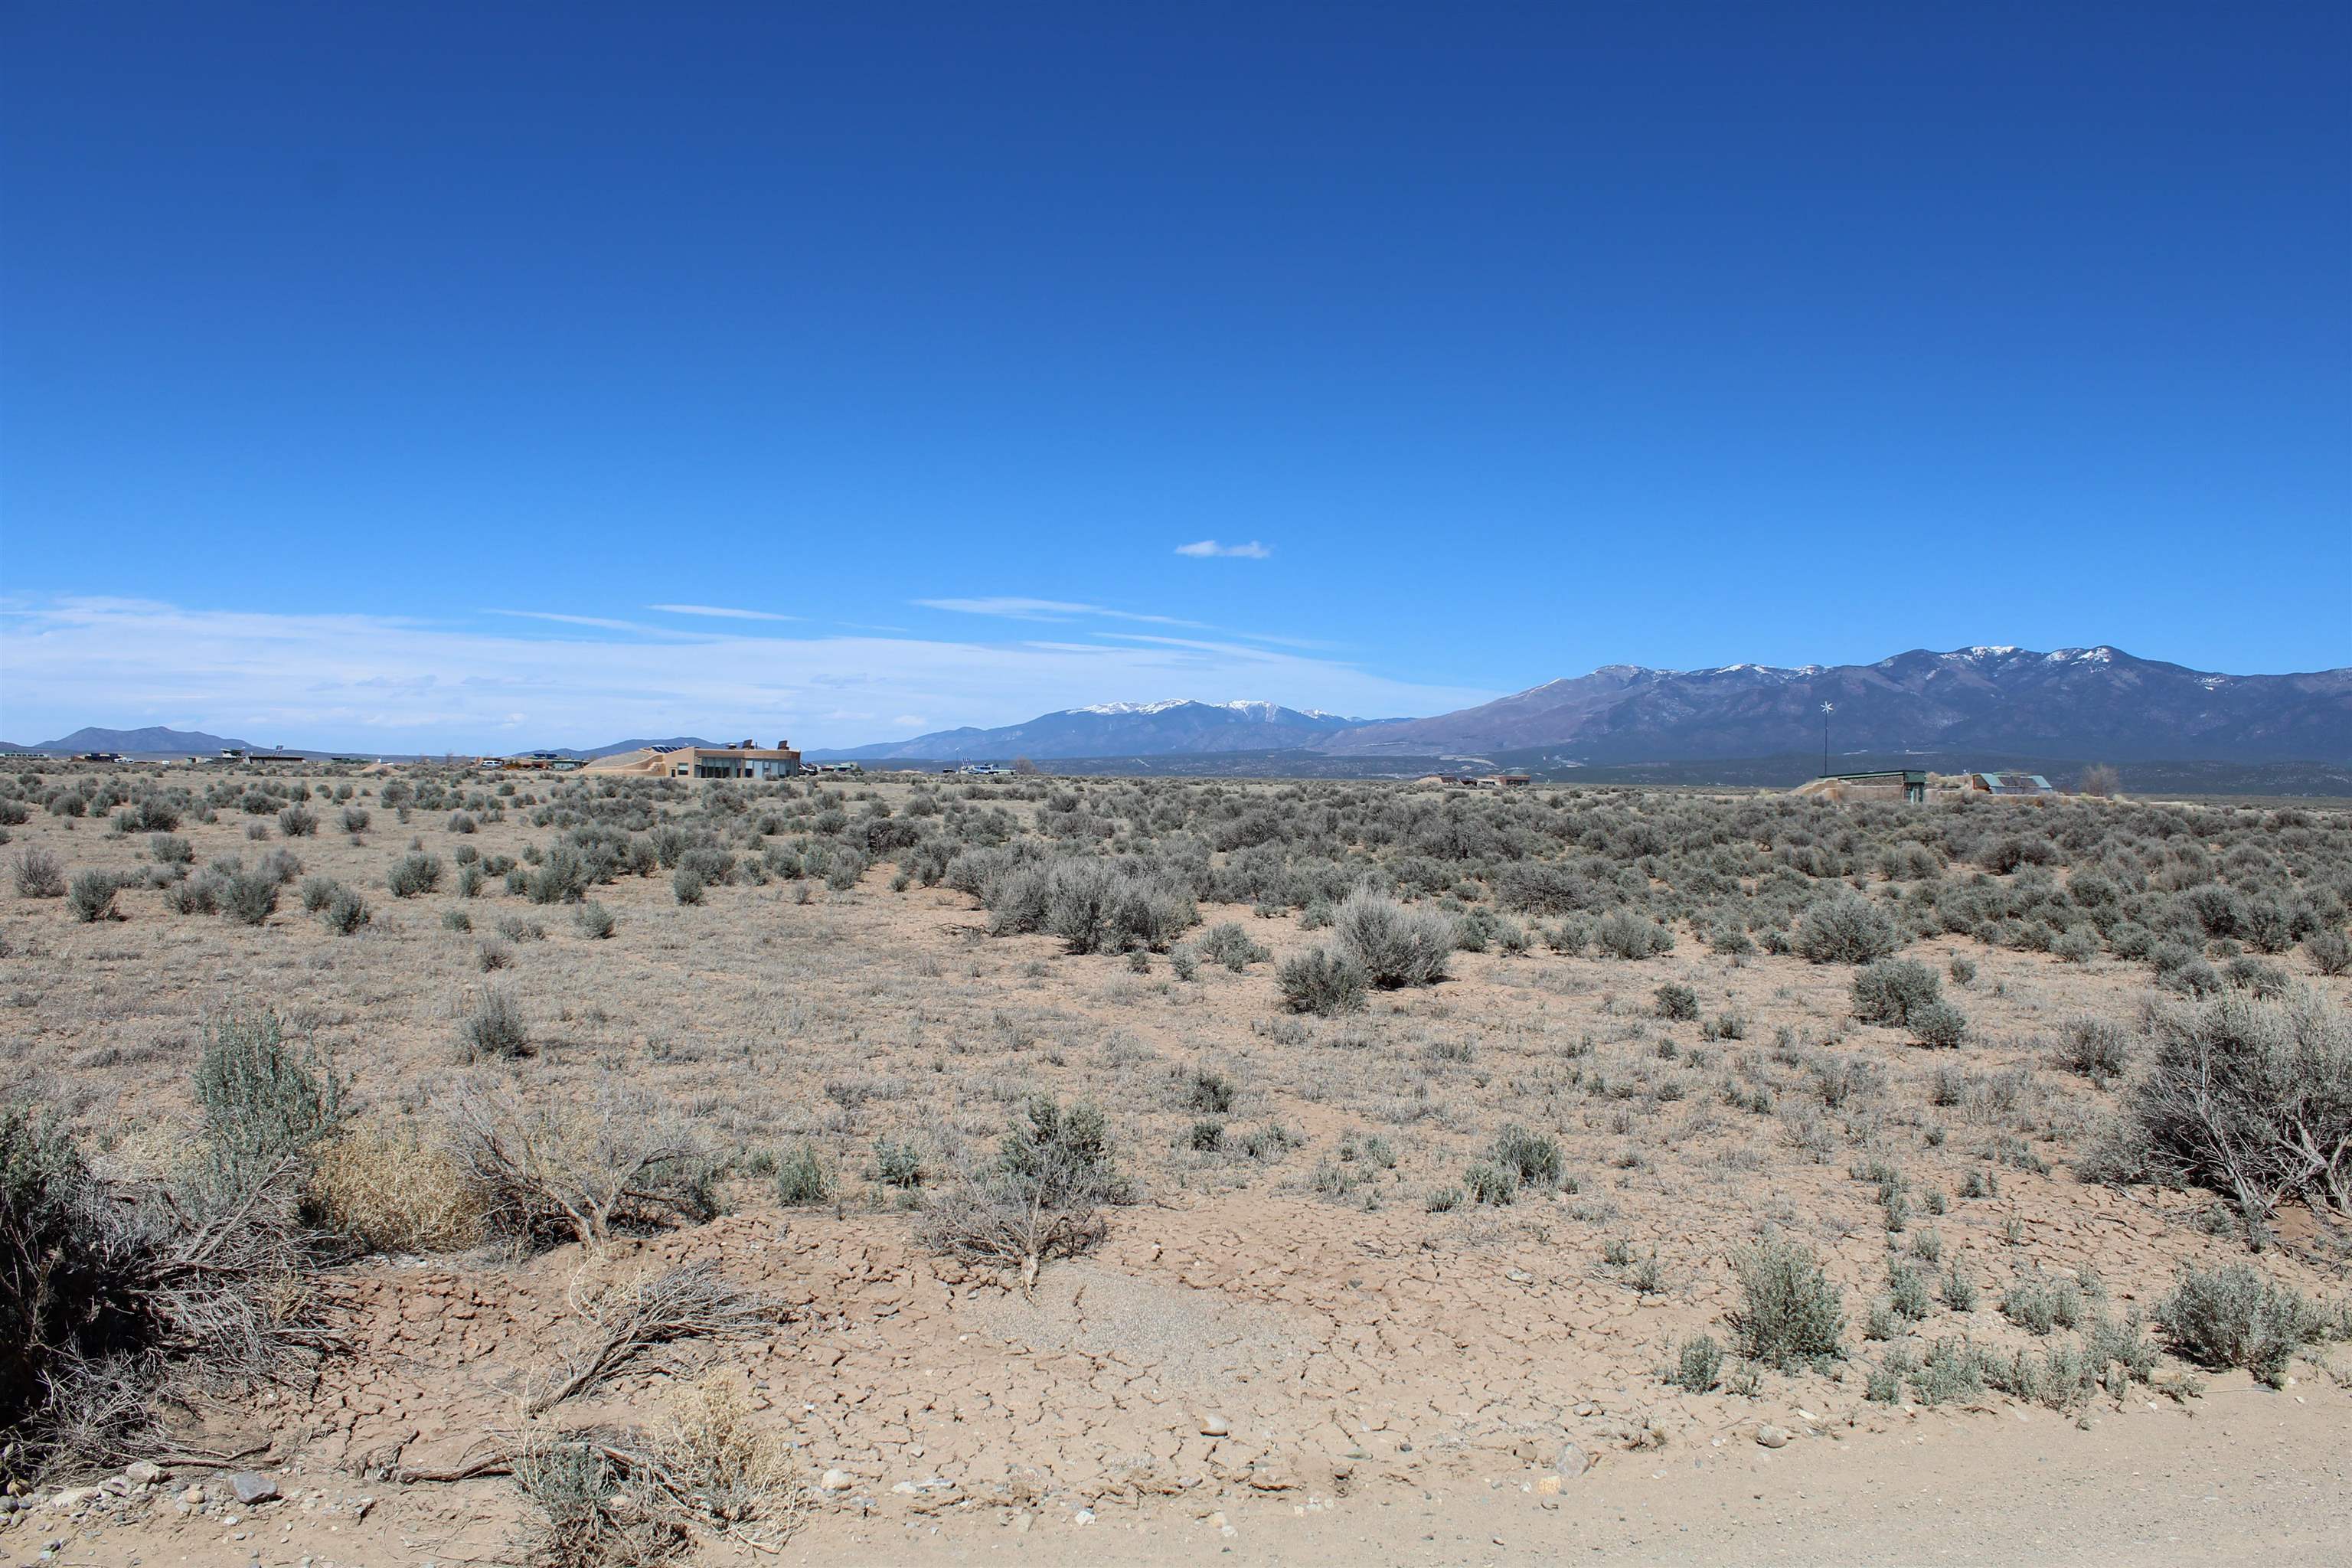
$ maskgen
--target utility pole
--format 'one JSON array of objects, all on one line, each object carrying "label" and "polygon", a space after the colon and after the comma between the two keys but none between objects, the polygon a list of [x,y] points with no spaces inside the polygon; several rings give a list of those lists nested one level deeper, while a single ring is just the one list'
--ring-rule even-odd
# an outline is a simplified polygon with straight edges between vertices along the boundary
[{"label": "utility pole", "polygon": [[1822,775],[1826,778],[1830,773],[1829,718],[1834,709],[1833,701],[1822,701],[1823,747],[1822,759]]}]

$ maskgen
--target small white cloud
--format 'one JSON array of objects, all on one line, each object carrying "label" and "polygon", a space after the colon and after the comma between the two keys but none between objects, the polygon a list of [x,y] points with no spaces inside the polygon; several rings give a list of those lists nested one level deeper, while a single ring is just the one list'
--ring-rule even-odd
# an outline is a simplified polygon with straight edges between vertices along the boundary
[{"label": "small white cloud", "polygon": [[646,606],[648,610],[675,615],[732,619],[782,622],[799,620],[797,616],[751,609],[682,604],[656,604]]},{"label": "small white cloud", "polygon": [[908,728],[920,728],[927,722],[921,716],[911,714],[902,714],[893,718],[892,724]]},{"label": "small white cloud", "polygon": [[1265,559],[1270,556],[1272,550],[1255,540],[1243,543],[1224,544],[1214,539],[1207,539],[1176,546],[1175,554],[1196,558],[1223,557],[1227,558]]}]

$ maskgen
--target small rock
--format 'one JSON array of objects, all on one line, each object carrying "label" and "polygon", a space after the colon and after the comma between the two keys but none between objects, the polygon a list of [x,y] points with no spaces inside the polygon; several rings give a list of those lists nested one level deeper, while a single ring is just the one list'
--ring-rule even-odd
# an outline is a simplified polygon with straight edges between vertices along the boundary
[{"label": "small rock", "polygon": [[1563,1478],[1556,1473],[1537,1478],[1534,1489],[1537,1495],[1547,1496],[1556,1496],[1560,1494],[1563,1489]]},{"label": "small rock", "polygon": [[1212,1511],[1206,1518],[1205,1522],[1210,1528],[1221,1530],[1224,1529],[1228,1523],[1227,1516],[1221,1510]]},{"label": "small rock", "polygon": [[1591,1467],[1591,1459],[1578,1445],[1570,1442],[1560,1449],[1555,1468],[1563,1479],[1573,1479],[1582,1476]]},{"label": "small rock", "polygon": [[127,1479],[135,1485],[155,1485],[166,1479],[167,1473],[163,1467],[150,1461],[142,1460],[133,1462],[125,1468],[124,1475]]},{"label": "small rock", "polygon": [[821,1479],[820,1484],[822,1489],[827,1491],[845,1491],[853,1486],[853,1479],[845,1472],[835,1468],[825,1471]]},{"label": "small rock", "polygon": [[1229,1421],[1220,1415],[1203,1415],[1199,1423],[1199,1433],[1203,1436],[1216,1437],[1231,1436],[1231,1426]]},{"label": "small rock", "polygon": [[1755,1434],[1755,1442],[1769,1448],[1780,1448],[1790,1441],[1791,1434],[1785,1428],[1774,1425],[1767,1424],[1759,1426]]},{"label": "small rock", "polygon": [[229,1486],[239,1503],[249,1506],[279,1497],[279,1489],[275,1479],[257,1472],[237,1472],[229,1477]]},{"label": "small rock", "polygon": [[909,1481],[901,1481],[893,1485],[891,1489],[894,1494],[907,1496],[916,1496],[920,1489],[916,1483]]},{"label": "small rock", "polygon": [[192,1484],[179,1495],[178,1501],[192,1506],[202,1506],[206,1500],[205,1488],[199,1484]]},{"label": "small rock", "polygon": [[1095,1521],[1095,1515],[1092,1510],[1081,1508],[1073,1516],[1073,1522],[1077,1525],[1089,1525]]}]

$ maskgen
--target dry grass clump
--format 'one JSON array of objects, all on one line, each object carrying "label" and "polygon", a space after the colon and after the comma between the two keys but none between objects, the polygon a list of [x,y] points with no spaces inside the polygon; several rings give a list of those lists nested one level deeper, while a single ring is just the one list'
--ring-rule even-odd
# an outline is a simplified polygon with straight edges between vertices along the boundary
[{"label": "dry grass clump", "polygon": [[429,1252],[458,1250],[479,1244],[488,1235],[488,1201],[467,1167],[446,1149],[428,1142],[410,1130],[372,1121],[350,1124],[313,1151],[314,1164],[305,1187],[306,1201],[323,1225],[373,1250]]},{"label": "dry grass clump", "polygon": [[532,1437],[518,1446],[508,1461],[513,1478],[540,1517],[528,1547],[540,1568],[644,1568],[685,1557],[704,1539],[735,1542],[772,1554],[808,1514],[811,1500],[793,1476],[788,1448],[761,1428],[732,1380],[715,1373],[693,1384],[673,1404],[661,1428],[650,1436],[605,1426]]},{"label": "dry grass clump", "polygon": [[696,1522],[716,1533],[738,1535],[757,1543],[773,1544],[786,1536],[808,1510],[807,1491],[795,1481],[789,1450],[774,1435],[761,1429],[735,1379],[714,1373],[688,1387],[670,1411],[666,1427],[657,1435],[654,1453],[666,1491]]}]

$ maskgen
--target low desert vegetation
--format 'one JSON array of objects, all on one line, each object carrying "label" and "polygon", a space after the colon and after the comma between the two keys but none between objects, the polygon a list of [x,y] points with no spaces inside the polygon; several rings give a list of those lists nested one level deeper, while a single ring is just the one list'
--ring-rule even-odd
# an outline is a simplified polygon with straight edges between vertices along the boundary
[{"label": "low desert vegetation", "polygon": [[[1243,1310],[1263,1301],[1202,1260],[1231,1253],[1317,1324],[1417,1267],[1443,1278],[1444,1332],[1508,1358],[1531,1299],[1574,1302],[1513,1375],[1560,1425],[1586,1400],[1587,1318],[1633,1325],[1661,1402],[1579,1440],[1644,1449],[1749,1421],[1757,1399],[1801,1398],[1865,1424],[1890,1405],[2018,1403],[2066,1411],[2227,1379],[2280,1387],[2343,1333],[2342,1241],[2352,1226],[2352,1037],[2346,1026],[2352,814],[2302,806],[2067,802],[1921,806],[1578,787],[1476,793],[1371,783],[915,778],[756,784],[320,767],[268,778],[70,769],[0,777],[11,898],[0,899],[18,1052],[0,1112],[0,1467],[29,1483],[161,1452],[195,1405],[308,1414],[298,1388],[355,1389],[366,1350],[335,1314],[354,1282],[446,1276],[488,1302],[528,1280],[555,1315],[498,1376],[529,1408],[471,1413],[550,1563],[655,1559],[716,1534],[772,1546],[819,1495],[825,1455],[780,1415],[809,1406],[865,1455],[851,1496],[907,1441],[826,1393],[841,1330],[731,1282],[768,1269],[797,1303],[849,1296],[879,1344],[907,1326],[855,1293],[922,1273],[942,1345],[1107,1299],[1165,1242],[1186,1300]],[[2131,1226],[2072,1223],[2101,1182],[2131,1188]],[[601,1394],[645,1403],[634,1426],[582,1415]],[[907,1341],[889,1355],[938,1365],[937,1344]]]}]

